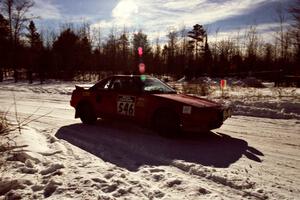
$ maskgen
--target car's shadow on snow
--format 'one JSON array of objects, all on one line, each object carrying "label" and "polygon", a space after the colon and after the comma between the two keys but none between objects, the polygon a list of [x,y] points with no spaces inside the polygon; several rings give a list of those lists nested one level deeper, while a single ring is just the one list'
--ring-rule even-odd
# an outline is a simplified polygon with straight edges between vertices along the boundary
[{"label": "car's shadow on snow", "polygon": [[264,156],[261,152],[253,147],[249,147],[247,141],[232,137],[223,133],[217,132],[200,133],[196,134],[186,133],[180,137],[172,138],[161,137],[153,132],[130,124],[112,122],[98,121],[97,125],[93,125],[75,124],[62,127],[56,132],[56,137],[67,141],[72,144],[93,154],[107,162],[113,163],[118,166],[127,168],[128,170],[135,171],[142,165],[168,165],[175,160],[183,160],[187,162],[199,164],[206,166],[211,166],[225,168],[240,159],[244,155],[248,158],[254,161],[261,162],[261,159],[257,156]]}]

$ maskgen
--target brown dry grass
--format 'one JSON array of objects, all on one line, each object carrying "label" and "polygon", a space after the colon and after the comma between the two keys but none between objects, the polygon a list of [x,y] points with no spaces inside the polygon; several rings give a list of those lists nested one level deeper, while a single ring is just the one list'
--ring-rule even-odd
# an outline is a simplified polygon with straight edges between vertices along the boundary
[{"label": "brown dry grass", "polygon": [[4,113],[0,112],[0,135],[7,133],[9,131],[8,128],[8,123],[6,117],[6,115]]}]

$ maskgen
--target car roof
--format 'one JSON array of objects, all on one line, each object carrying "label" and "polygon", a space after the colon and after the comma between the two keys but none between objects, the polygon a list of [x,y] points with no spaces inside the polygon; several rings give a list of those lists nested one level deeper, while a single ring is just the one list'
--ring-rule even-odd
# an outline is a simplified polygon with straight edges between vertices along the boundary
[{"label": "car roof", "polygon": [[130,75],[116,74],[118,75],[113,75],[106,77],[109,78],[114,78],[118,77],[127,78],[141,78],[141,77],[149,79],[147,78],[155,78],[153,76],[147,75]]},{"label": "car roof", "polygon": [[110,77],[141,77],[142,76],[151,77],[153,76],[147,75],[130,75],[116,74],[118,75],[113,75]]}]

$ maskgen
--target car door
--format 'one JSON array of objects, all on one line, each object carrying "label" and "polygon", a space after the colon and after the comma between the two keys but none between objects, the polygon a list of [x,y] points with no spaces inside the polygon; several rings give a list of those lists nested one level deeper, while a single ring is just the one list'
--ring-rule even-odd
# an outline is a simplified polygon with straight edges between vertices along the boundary
[{"label": "car door", "polygon": [[116,90],[116,100],[115,104],[116,108],[116,117],[118,118],[130,120],[134,120],[138,117],[137,113],[138,115],[136,104],[140,94],[139,93],[139,89],[137,84],[135,81],[135,77],[126,76],[122,77],[119,77],[115,79],[113,84],[112,85],[112,90]]},{"label": "car door", "polygon": [[112,117],[113,115],[114,107],[115,95],[114,91],[110,89],[114,78],[112,76],[111,78],[105,79],[105,80],[100,82],[96,87],[95,92],[95,97],[94,95],[96,113],[98,114],[98,117]]}]

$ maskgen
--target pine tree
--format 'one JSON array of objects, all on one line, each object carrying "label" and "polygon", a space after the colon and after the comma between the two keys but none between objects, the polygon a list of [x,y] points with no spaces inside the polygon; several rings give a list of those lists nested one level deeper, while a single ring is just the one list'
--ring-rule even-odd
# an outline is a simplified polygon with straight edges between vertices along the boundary
[{"label": "pine tree", "polygon": [[9,43],[9,24],[7,20],[0,14],[0,51],[0,82],[4,81],[3,80],[3,71],[5,66],[8,65],[8,54],[10,46]]},{"label": "pine tree", "polygon": [[76,70],[78,67],[79,61],[78,63],[80,48],[80,40],[79,36],[74,33],[70,28],[65,29],[67,30],[62,31],[56,40],[55,40],[53,44],[53,48],[54,58],[56,62],[56,65],[53,71],[55,74],[56,72],[56,76],[61,77],[61,76],[66,80],[72,80],[74,77]]},{"label": "pine tree", "polygon": [[25,35],[28,38],[30,47],[29,54],[29,61],[27,69],[27,76],[29,83],[32,83],[33,81],[33,74],[32,76],[33,71],[38,71],[39,73],[40,79],[42,84],[43,80],[41,79],[42,75],[40,74],[44,73],[40,68],[39,63],[39,59],[41,55],[42,54],[40,54],[43,48],[43,45],[41,40],[40,35],[37,31],[36,27],[33,21],[30,21],[29,25],[27,28],[27,29],[29,33]]},{"label": "pine tree", "polygon": [[197,68],[195,67],[200,65],[199,59],[198,59],[201,52],[202,54],[204,47],[204,40],[207,36],[207,34],[203,26],[198,24],[197,24],[193,26],[193,30],[189,31],[187,36],[193,39],[189,41],[189,50],[193,52],[194,52],[195,58],[195,64],[192,64],[193,62],[190,64],[195,65],[191,68],[194,68],[193,71],[200,71],[200,69],[195,69]]}]

